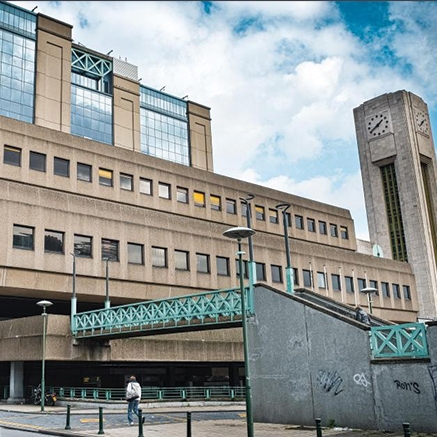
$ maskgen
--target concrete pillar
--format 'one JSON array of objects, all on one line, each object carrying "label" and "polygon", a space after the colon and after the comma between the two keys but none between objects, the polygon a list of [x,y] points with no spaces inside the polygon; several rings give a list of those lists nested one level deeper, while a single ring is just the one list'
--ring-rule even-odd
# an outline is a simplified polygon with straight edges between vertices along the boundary
[{"label": "concrete pillar", "polygon": [[10,362],[10,395],[8,399],[7,398],[7,403],[22,403],[25,401],[24,394],[24,389],[23,380],[24,382],[23,373],[23,362],[22,361],[18,362]]}]

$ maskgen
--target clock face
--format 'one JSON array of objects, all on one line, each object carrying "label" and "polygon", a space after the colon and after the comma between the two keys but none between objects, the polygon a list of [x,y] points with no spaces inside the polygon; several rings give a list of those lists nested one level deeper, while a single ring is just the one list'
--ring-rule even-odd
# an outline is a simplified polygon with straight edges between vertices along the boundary
[{"label": "clock face", "polygon": [[392,132],[391,127],[391,123],[388,111],[385,111],[378,114],[373,115],[366,118],[366,126],[367,130],[368,138],[373,138],[378,137],[387,133]]},{"label": "clock face", "polygon": [[426,135],[429,135],[429,125],[427,115],[424,111],[417,110],[415,115],[415,119],[417,131],[422,133]]}]

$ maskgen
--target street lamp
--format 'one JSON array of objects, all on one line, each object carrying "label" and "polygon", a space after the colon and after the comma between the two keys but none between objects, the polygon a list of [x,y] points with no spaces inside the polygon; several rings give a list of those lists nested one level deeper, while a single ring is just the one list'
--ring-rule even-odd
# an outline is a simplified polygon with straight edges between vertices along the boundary
[{"label": "street lamp", "polygon": [[294,293],[294,287],[293,270],[291,264],[291,260],[289,244],[288,229],[289,224],[287,217],[287,210],[291,205],[287,203],[283,203],[276,205],[276,209],[282,210],[283,218],[284,235],[287,265],[286,268],[286,280],[287,292]]},{"label": "street lamp", "polygon": [[41,385],[41,411],[44,411],[45,391],[45,363],[46,335],[47,315],[46,308],[54,304],[47,300],[43,300],[38,302],[37,301],[37,305],[43,308],[42,317],[43,315],[43,328],[42,361]]},{"label": "street lamp", "polygon": [[243,338],[244,357],[246,397],[246,411],[247,433],[247,437],[253,437],[254,433],[253,428],[253,421],[252,404],[250,379],[249,358],[247,332],[247,318],[244,287],[243,268],[243,263],[242,256],[244,253],[241,249],[241,239],[250,237],[256,232],[250,228],[242,227],[235,227],[227,230],[222,234],[229,238],[238,240],[238,252],[237,252],[239,263],[239,278],[241,301],[242,316]]},{"label": "street lamp", "polygon": [[109,265],[108,265],[111,258],[109,257],[105,258],[103,258],[106,262],[106,281],[105,308],[110,308],[109,291]]},{"label": "street lamp", "polygon": [[368,287],[361,289],[362,290],[360,291],[368,295],[367,296],[369,309],[369,313],[372,314],[373,312],[372,304],[373,304],[372,298],[372,294],[377,292],[378,290],[375,288],[371,287]]},{"label": "street lamp", "polygon": [[69,254],[73,256],[73,269],[72,274],[73,272],[72,288],[71,309],[71,322],[70,320],[71,328],[72,332],[74,332],[74,316],[76,315],[77,311],[77,307],[76,286],[76,252],[74,252]]}]

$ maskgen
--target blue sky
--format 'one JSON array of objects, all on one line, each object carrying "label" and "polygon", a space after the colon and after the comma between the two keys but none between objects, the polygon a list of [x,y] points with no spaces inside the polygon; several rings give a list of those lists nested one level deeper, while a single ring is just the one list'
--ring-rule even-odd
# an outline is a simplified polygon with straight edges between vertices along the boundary
[{"label": "blue sky", "polygon": [[222,1],[214,2],[186,1],[127,1],[123,2],[89,1],[14,1],[22,7],[55,17],[73,25],[73,40],[103,53],[113,50],[112,54],[137,66],[143,84],[180,97],[188,95],[191,100],[211,108],[215,172],[349,209],[354,220],[358,238],[369,239],[353,118],[353,108],[378,95],[403,89],[418,94],[428,104],[433,129],[437,126],[437,52],[437,3],[430,1],[355,2],[305,1]]}]

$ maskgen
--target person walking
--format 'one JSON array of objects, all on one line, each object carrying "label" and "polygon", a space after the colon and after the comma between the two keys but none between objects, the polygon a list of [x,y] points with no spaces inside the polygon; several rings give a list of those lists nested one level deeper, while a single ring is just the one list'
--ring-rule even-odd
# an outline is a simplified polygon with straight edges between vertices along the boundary
[{"label": "person walking", "polygon": [[[138,406],[139,408],[139,403],[141,399],[141,387],[133,374],[129,379],[126,389],[126,399],[128,403],[128,409],[127,414],[128,422],[130,426],[134,425],[133,418],[133,413],[139,418]],[[144,424],[145,416],[142,419]]]}]

